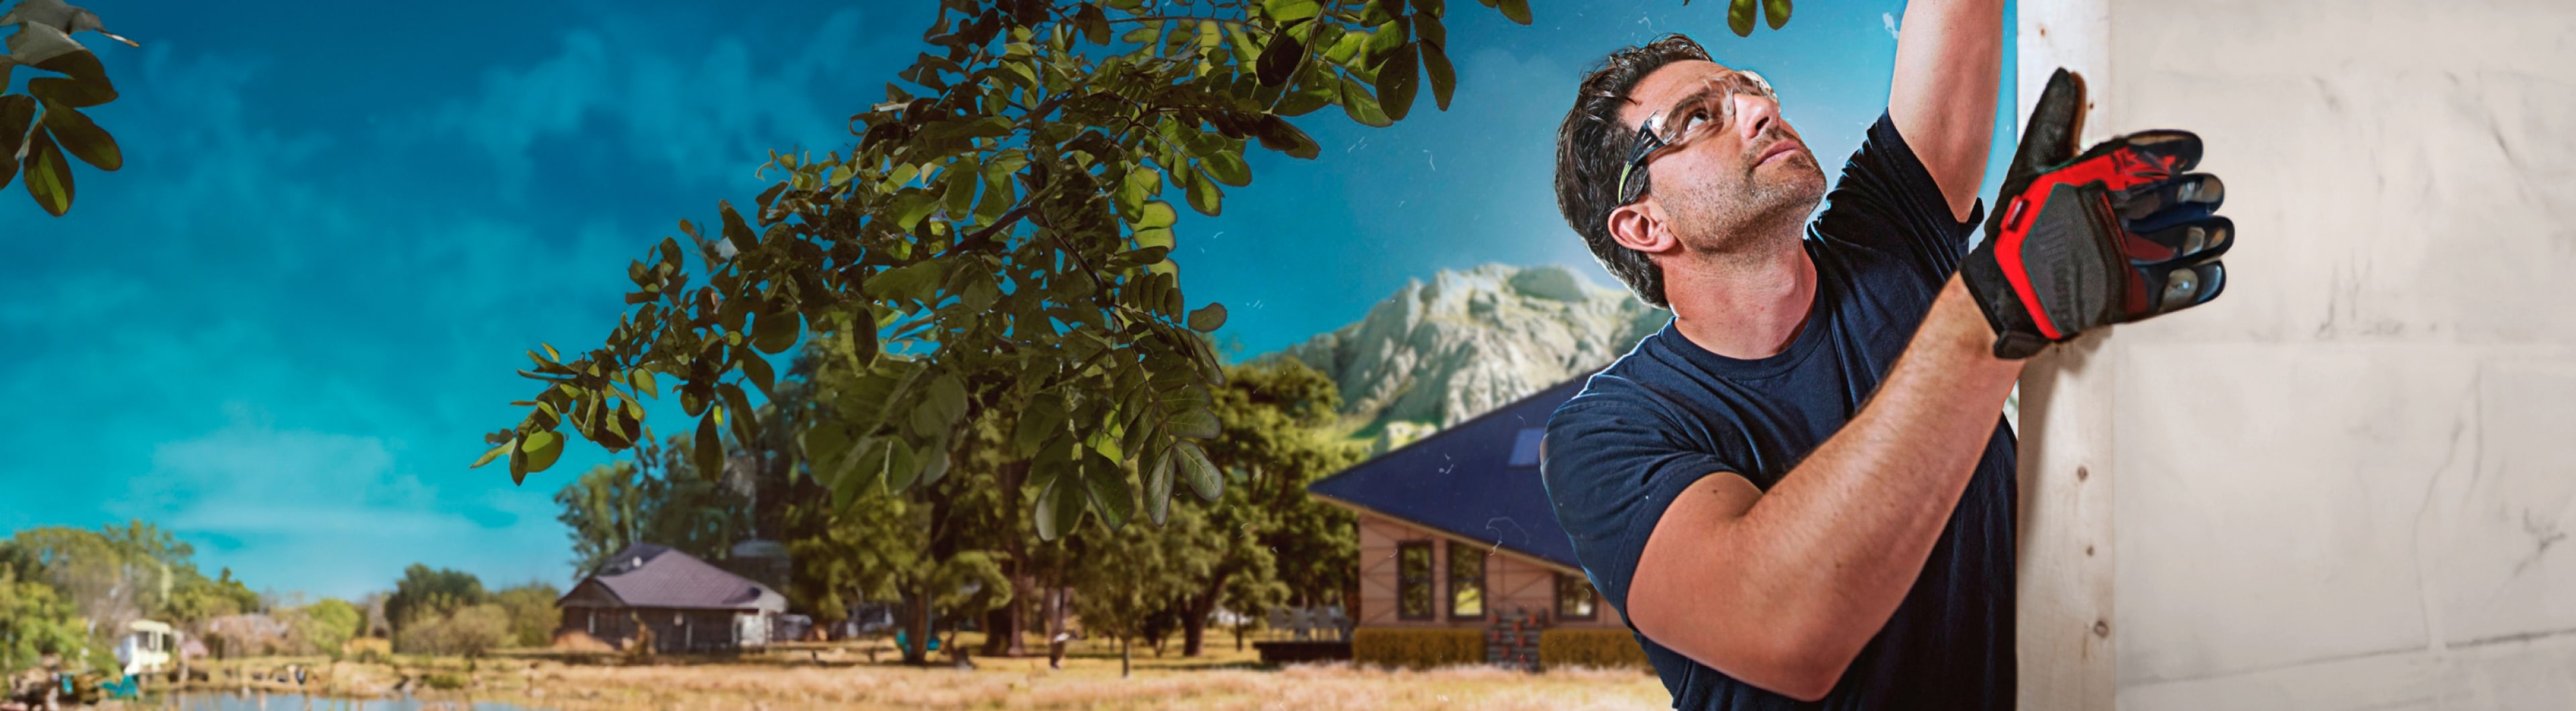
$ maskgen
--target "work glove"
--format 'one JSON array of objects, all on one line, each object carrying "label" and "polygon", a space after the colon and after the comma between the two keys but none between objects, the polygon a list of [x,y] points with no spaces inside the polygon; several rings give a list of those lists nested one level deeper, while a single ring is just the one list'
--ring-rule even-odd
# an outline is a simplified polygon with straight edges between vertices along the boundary
[{"label": "work glove", "polygon": [[2061,68],[2050,77],[2009,166],[1983,239],[1960,266],[1961,275],[1998,337],[1992,349],[1998,358],[2025,359],[2049,345],[2098,327],[2139,320],[2201,304],[2218,296],[2225,283],[2220,257],[2232,244],[2233,223],[2213,214],[2223,198],[2224,186],[2215,176],[2189,172],[2201,159],[2202,143],[2194,133],[2176,130],[2144,131],[2108,140],[2078,154],[2075,149],[2085,108],[2083,84],[2078,76]]}]

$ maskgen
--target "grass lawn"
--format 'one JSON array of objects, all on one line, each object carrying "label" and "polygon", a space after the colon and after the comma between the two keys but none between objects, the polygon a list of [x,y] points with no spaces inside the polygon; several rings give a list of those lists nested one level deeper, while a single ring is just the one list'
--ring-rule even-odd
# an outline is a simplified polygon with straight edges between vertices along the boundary
[{"label": "grass lawn", "polygon": [[[663,659],[636,664],[612,659],[583,660],[540,653],[509,653],[474,661],[399,657],[387,664],[330,663],[326,660],[257,659],[223,663],[205,689],[231,689],[249,685],[243,672],[303,662],[318,669],[310,689],[333,695],[381,696],[402,678],[440,675],[443,683],[465,682],[464,689],[421,691],[421,697],[496,701],[555,711],[622,711],[648,709],[742,709],[752,711],[955,708],[999,709],[1668,709],[1671,699],[1652,674],[1633,670],[1556,670],[1536,675],[1475,666],[1409,672],[1332,664],[1263,668],[1249,646],[1237,653],[1230,637],[1213,635],[1202,658],[1179,658],[1176,640],[1159,659],[1149,649],[1137,649],[1131,677],[1121,678],[1115,645],[1078,643],[1061,670],[1049,669],[1045,658],[975,658],[978,669],[962,672],[944,663],[926,668],[904,667],[885,641],[873,642],[877,661],[868,660],[869,643],[793,644],[734,659]],[[287,691],[271,682],[252,687]]]}]

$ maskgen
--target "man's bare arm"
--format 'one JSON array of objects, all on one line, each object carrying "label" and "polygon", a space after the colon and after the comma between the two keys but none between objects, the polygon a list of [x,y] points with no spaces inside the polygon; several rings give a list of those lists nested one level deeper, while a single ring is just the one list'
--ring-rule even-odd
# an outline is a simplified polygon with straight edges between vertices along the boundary
[{"label": "man's bare arm", "polygon": [[1967,219],[1980,188],[1990,146],[2001,67],[2002,0],[1915,0],[1907,5],[1899,38],[1888,111],[1897,129],[1938,185],[1957,219]]},{"label": "man's bare arm", "polygon": [[1705,477],[1670,504],[1651,532],[1632,580],[1625,613],[1646,637],[1745,682],[1804,700],[1820,699],[1889,618],[1917,577],[1975,468],[2021,366],[2019,361],[1997,359],[1989,350],[1995,334],[1956,277],[1950,279],[1906,350],[1860,413],[1764,494],[1740,476],[1723,472]]}]

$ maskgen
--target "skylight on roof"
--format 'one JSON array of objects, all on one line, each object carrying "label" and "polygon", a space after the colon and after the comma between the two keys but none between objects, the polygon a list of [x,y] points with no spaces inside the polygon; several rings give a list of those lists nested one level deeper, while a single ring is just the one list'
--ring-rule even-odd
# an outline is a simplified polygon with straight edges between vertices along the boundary
[{"label": "skylight on roof", "polygon": [[1530,427],[1519,430],[1516,436],[1508,466],[1515,467],[1537,466],[1539,462],[1540,445],[1544,434],[1544,429],[1539,427]]}]

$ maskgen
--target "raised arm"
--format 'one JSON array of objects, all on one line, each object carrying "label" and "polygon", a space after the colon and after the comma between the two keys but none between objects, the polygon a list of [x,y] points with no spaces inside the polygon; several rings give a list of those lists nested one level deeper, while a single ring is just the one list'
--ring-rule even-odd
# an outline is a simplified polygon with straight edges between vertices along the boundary
[{"label": "raised arm", "polygon": [[1907,5],[1900,31],[1888,111],[1900,134],[1929,171],[1958,219],[1966,219],[1974,205],[1988,155],[2000,76],[2003,0],[1914,0]]},{"label": "raised arm", "polygon": [[1670,502],[1645,543],[1622,610],[1638,630],[1657,643],[1748,683],[1805,701],[1822,698],[1892,614],[1916,579],[1974,471],[2021,363],[1994,357],[1989,346],[1995,336],[1960,280],[1951,279],[1902,356],[1859,414],[1764,493],[1741,476],[1722,472],[1703,477]]}]

